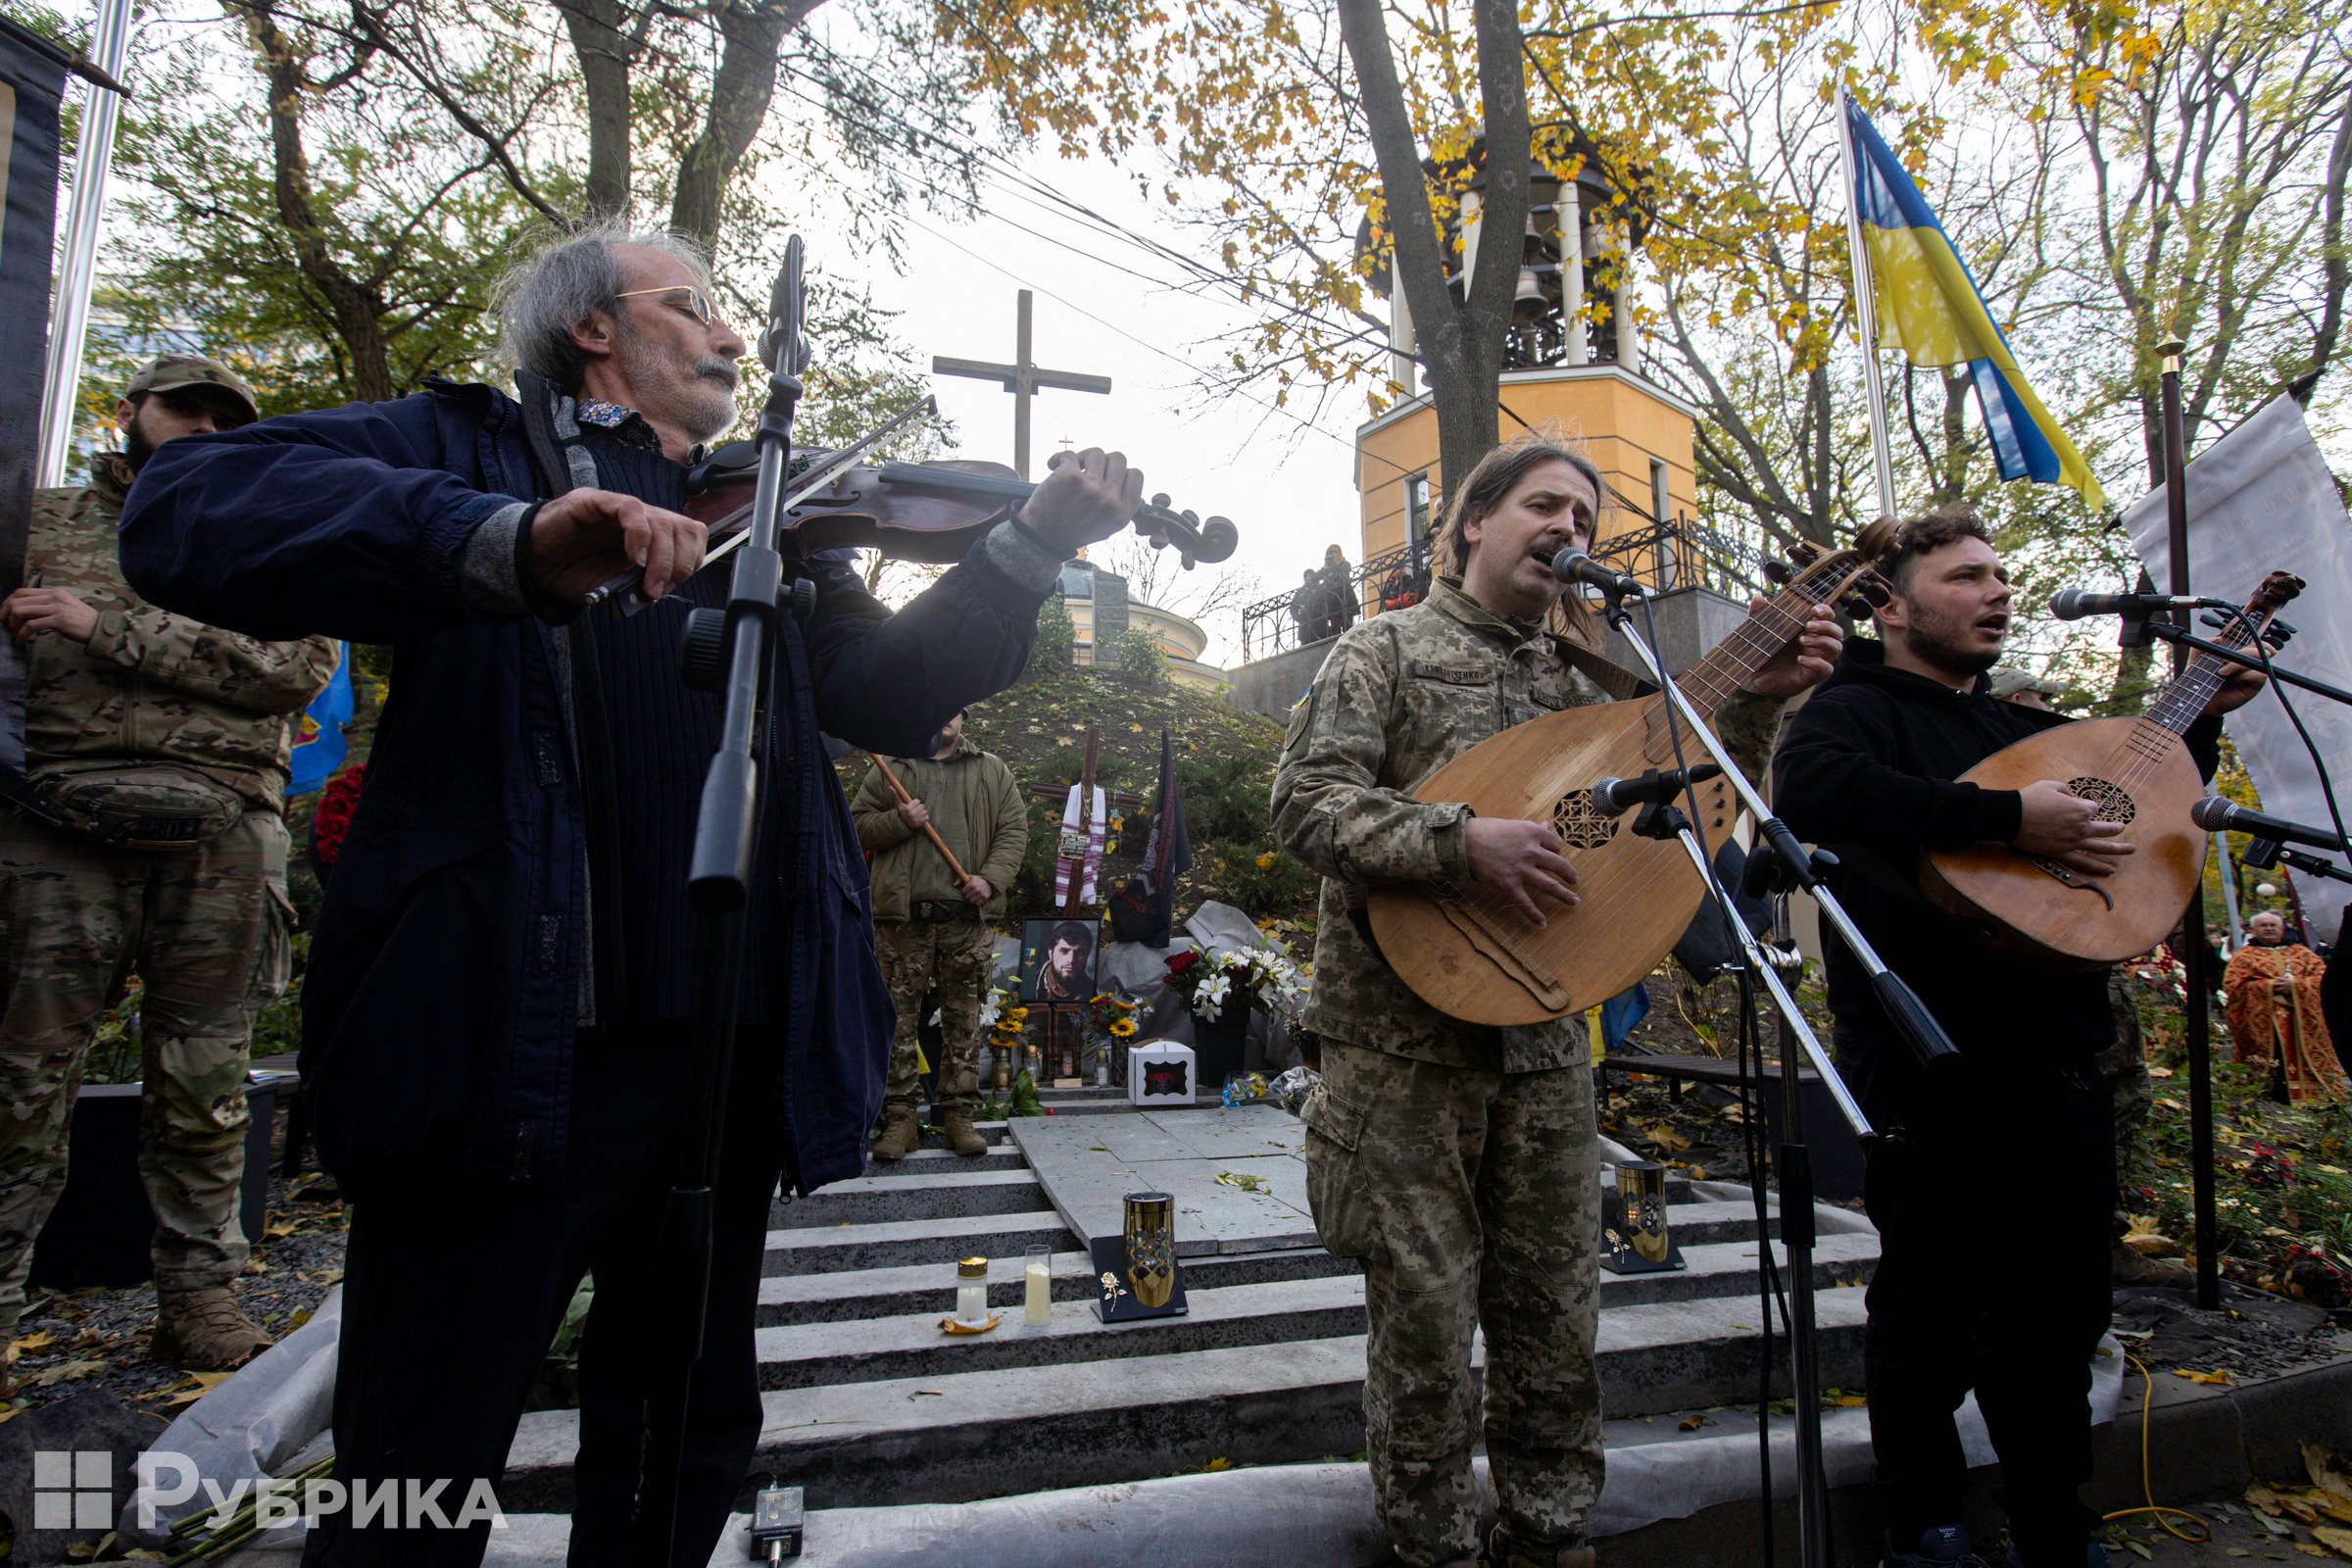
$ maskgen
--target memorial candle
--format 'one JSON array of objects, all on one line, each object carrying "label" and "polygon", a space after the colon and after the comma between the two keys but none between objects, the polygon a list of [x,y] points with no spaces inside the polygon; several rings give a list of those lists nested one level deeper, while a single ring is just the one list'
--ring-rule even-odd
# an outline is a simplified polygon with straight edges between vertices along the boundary
[{"label": "memorial candle", "polygon": [[1025,1256],[1025,1271],[1024,1323],[1029,1326],[1046,1326],[1051,1320],[1052,1280],[1051,1251],[1046,1247],[1028,1248]]}]

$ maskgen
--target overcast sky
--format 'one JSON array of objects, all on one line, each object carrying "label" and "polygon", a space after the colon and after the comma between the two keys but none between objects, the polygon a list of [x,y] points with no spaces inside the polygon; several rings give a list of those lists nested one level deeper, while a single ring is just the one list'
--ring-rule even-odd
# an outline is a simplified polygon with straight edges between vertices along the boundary
[{"label": "overcast sky", "polygon": [[[1264,594],[1290,588],[1332,541],[1358,558],[1357,502],[1352,481],[1352,426],[1369,413],[1360,393],[1337,393],[1317,423],[1307,408],[1273,411],[1270,399],[1227,398],[1205,405],[1197,380],[1209,338],[1254,318],[1231,290],[1204,296],[1144,282],[1131,271],[1172,275],[1175,269],[1070,220],[993,195],[1012,220],[983,214],[961,222],[917,211],[905,221],[907,270],[898,274],[880,257],[861,269],[847,240],[812,227],[807,231],[812,263],[834,276],[861,278],[878,304],[901,314],[893,328],[927,368],[932,354],[1007,364],[1014,354],[1017,290],[1034,291],[1033,355],[1042,368],[1110,376],[1107,396],[1047,389],[1037,395],[1033,431],[1033,478],[1061,442],[1115,447],[1145,470],[1148,493],[1165,490],[1176,509],[1231,517],[1242,538],[1232,564],[1262,579]],[[1108,165],[1028,160],[1031,172],[1108,218],[1188,251],[1195,244]],[[961,445],[955,455],[1011,463],[1014,399],[996,383],[935,375],[931,385]],[[1227,615],[1209,623],[1208,662],[1238,658],[1238,621]]]}]

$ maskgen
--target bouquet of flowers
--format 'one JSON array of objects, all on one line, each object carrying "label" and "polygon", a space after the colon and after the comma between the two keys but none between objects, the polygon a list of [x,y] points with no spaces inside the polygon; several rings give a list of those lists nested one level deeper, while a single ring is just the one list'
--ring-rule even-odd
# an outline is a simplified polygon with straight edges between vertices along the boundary
[{"label": "bouquet of flowers", "polygon": [[1237,1000],[1248,1009],[1287,1010],[1287,1004],[1302,992],[1299,972],[1279,950],[1268,948],[1202,953],[1196,951],[1177,954],[1168,958],[1168,984],[1186,999],[1189,1009],[1199,1016],[1215,1017],[1229,1002]]},{"label": "bouquet of flowers", "polygon": [[1120,1042],[1137,1034],[1138,1025],[1135,1020],[1136,1003],[1105,992],[1093,997],[1089,1003],[1089,1020],[1093,1032]]}]

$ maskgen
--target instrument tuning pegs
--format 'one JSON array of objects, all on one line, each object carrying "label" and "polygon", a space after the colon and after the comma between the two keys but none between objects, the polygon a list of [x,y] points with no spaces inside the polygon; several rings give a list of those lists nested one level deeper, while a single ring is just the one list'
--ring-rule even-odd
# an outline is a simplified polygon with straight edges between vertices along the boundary
[{"label": "instrument tuning pegs", "polygon": [[1809,541],[1799,540],[1790,547],[1789,556],[1800,568],[1810,566],[1821,558],[1822,554],[1820,547]]},{"label": "instrument tuning pegs", "polygon": [[1171,503],[1171,498],[1165,491],[1153,495],[1149,503],[1154,508],[1163,511],[1169,510]]},{"label": "instrument tuning pegs", "polygon": [[1792,580],[1795,574],[1793,569],[1786,563],[1776,558],[1767,558],[1762,564],[1761,569],[1765,577],[1776,587],[1786,586]]}]

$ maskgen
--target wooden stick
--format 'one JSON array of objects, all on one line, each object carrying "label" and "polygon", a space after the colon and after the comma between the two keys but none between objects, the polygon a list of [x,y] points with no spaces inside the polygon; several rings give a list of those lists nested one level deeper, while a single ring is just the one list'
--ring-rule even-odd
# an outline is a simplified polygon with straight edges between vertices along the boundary
[{"label": "wooden stick", "polygon": [[[920,830],[945,860],[959,888],[973,880],[932,825],[927,821],[921,825]],[[868,754],[887,785],[902,805],[910,804],[914,800],[880,754]]]}]

